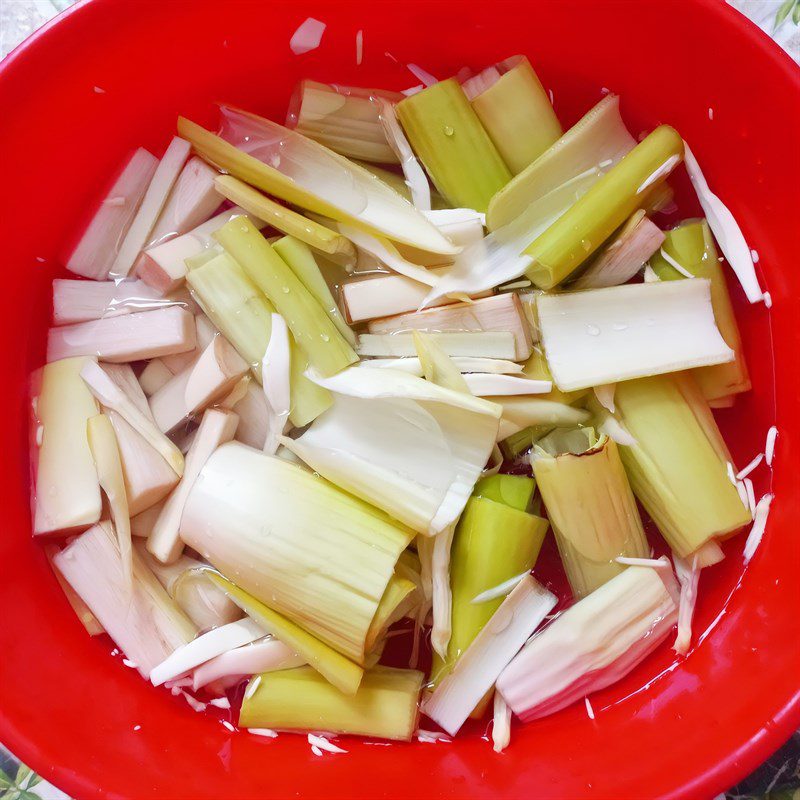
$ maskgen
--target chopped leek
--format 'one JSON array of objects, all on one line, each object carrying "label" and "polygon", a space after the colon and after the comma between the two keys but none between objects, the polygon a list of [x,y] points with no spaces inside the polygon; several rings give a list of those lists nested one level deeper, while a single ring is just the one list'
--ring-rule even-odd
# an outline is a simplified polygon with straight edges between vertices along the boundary
[{"label": "chopped leek", "polygon": [[571,447],[564,437],[552,434],[537,443],[532,461],[535,477],[555,535],[562,561],[574,595],[578,598],[584,597],[622,571],[624,567],[615,560],[618,556],[644,558],[649,555],[649,548],[633,495],[615,442],[604,435],[596,437],[592,428],[585,428],[578,432],[578,447]]},{"label": "chopped leek", "polygon": [[729,363],[699,368],[694,371],[694,375],[705,397],[711,401],[749,390],[751,384],[744,356],[742,342],[724,275],[710,231],[705,221],[686,221],[667,233],[661,253],[657,254],[650,259],[650,265],[660,280],[665,281],[685,278],[666,258],[675,261],[692,276],[709,279],[711,283],[711,301],[716,323],[725,342],[735,353],[735,360]]},{"label": "chopped leek", "polygon": [[396,107],[396,113],[411,144],[424,165],[435,186],[454,207],[466,207],[485,212],[492,196],[510,180],[511,175],[457,81],[449,78],[399,102]]},{"label": "chopped leek", "polygon": [[676,374],[639,379],[618,384],[615,394],[616,417],[636,440],[633,445],[620,447],[620,454],[634,492],[673,550],[684,557],[713,538],[736,532],[751,520],[749,509],[743,504],[735,487],[728,478],[727,467],[730,457],[706,403],[690,374]]},{"label": "chopped leek", "polygon": [[[515,359],[517,351],[517,340],[511,331],[466,331],[464,332],[449,332],[429,334],[447,355],[454,357]],[[393,357],[416,356],[416,350],[412,336],[400,330],[384,334],[360,334],[358,338],[357,351],[361,356]]]},{"label": "chopped leek", "polygon": [[301,667],[263,675],[252,693],[246,691],[239,718],[239,727],[310,731],[323,730],[334,733],[360,735],[385,739],[410,741],[415,730],[419,712],[417,704],[424,674],[418,671],[375,667],[365,673],[360,687],[354,695],[346,696],[321,679],[310,667]]},{"label": "chopped leek", "polygon": [[53,543],[45,544],[44,550],[54,574],[70,605],[78,618],[90,636],[96,636],[105,632],[102,626],[86,604],[67,581],[55,563],[54,558],[60,551],[57,545]]},{"label": "chopped leek", "polygon": [[425,379],[445,388],[458,392],[469,394],[470,391],[464,378],[458,368],[437,343],[430,335],[413,329],[412,334],[423,374]]},{"label": "chopped leek", "polygon": [[207,685],[223,679],[227,683],[229,679],[236,684],[242,676],[261,674],[272,671],[291,669],[305,664],[305,660],[276,638],[269,636],[252,643],[230,650],[196,667],[193,673],[193,687],[195,691]]},{"label": "chopped leek", "polygon": [[187,498],[181,522],[181,538],[242,588],[355,661],[364,661],[366,636],[398,558],[413,534],[378,511],[297,465],[258,452],[232,441],[219,447],[205,463]]},{"label": "chopped leek", "polygon": [[541,398],[569,405],[576,403],[588,393],[588,389],[582,389],[566,392],[559,389],[553,382],[553,376],[549,366],[547,358],[541,345],[534,345],[530,356],[523,366],[522,375],[532,380],[545,381],[551,382],[553,388]]},{"label": "chopped leek", "polygon": [[539,288],[551,289],[572,274],[629,216],[646,202],[647,198],[681,160],[683,153],[683,143],[676,131],[669,126],[661,125],[640,143],[606,174],[601,177],[582,197],[526,248],[525,253],[534,260],[526,273]]},{"label": "chopped leek", "polygon": [[481,478],[476,484],[474,491],[474,496],[483,498],[503,504],[520,511],[528,511],[531,505],[536,488],[535,479],[524,476],[499,474]]}]

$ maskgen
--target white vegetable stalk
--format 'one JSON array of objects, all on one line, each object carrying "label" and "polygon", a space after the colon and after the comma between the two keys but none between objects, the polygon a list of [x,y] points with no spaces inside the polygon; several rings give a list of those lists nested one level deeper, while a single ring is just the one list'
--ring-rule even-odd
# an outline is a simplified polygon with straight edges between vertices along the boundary
[{"label": "white vegetable stalk", "polygon": [[419,330],[430,332],[454,332],[485,331],[510,332],[514,335],[515,349],[513,360],[522,361],[530,356],[532,348],[530,329],[518,296],[514,294],[503,294],[463,303],[380,319],[371,320],[367,327],[370,334],[392,333],[396,331]]},{"label": "white vegetable stalk", "polygon": [[433,623],[431,633],[431,643],[434,649],[442,658],[446,658],[447,650],[451,635],[452,594],[450,586],[450,574],[449,570],[451,549],[455,527],[455,522],[433,537],[431,558],[432,602]]},{"label": "white vegetable stalk", "polygon": [[710,539],[704,544],[684,559],[687,563],[692,564],[696,562],[697,567],[701,569],[712,566],[724,560],[725,555],[722,549],[716,540]]},{"label": "white vegetable stalk", "polygon": [[[517,350],[515,335],[509,331],[468,331],[453,333],[433,333],[429,334],[446,354],[452,357],[515,359]],[[388,334],[361,334],[355,351],[361,356],[388,357],[403,357],[416,355],[413,338],[409,332],[396,331]]]},{"label": "white vegetable stalk", "polygon": [[[108,417],[114,430],[121,461],[129,513],[134,517],[162,500],[178,483],[180,477],[155,448],[115,410],[104,407],[104,412]],[[130,366],[126,364],[105,364],[103,370],[147,418],[153,421],[149,406],[140,386]]]},{"label": "white vegetable stalk", "polygon": [[692,633],[692,620],[696,603],[698,586],[701,569],[697,562],[696,557],[689,561],[682,559],[678,556],[673,554],[676,574],[680,585],[680,591],[677,634],[673,650],[680,655],[685,655],[688,651],[691,643]]},{"label": "white vegetable stalk", "polygon": [[174,563],[165,565],[156,560],[147,550],[143,541],[137,540],[134,545],[137,552],[156,576],[164,588],[201,632],[233,622],[243,617],[243,612],[228,596],[224,591],[210,580],[207,573],[208,565],[185,555],[180,556]]},{"label": "white vegetable stalk", "polygon": [[510,735],[511,711],[499,693],[495,692],[493,703],[493,721],[492,732],[493,750],[498,753],[502,752],[510,743]]},{"label": "white vegetable stalk", "polygon": [[195,347],[191,350],[162,357],[161,362],[175,375],[181,372],[197,361],[203,352],[220,332],[206,315],[201,310],[194,318],[196,332],[195,341]]},{"label": "white vegetable stalk", "polygon": [[589,412],[563,403],[527,396],[510,396],[494,396],[491,400],[502,407],[502,416],[498,433],[498,440],[504,439],[530,426],[570,427],[586,423],[590,417]]},{"label": "white vegetable stalk", "polygon": [[[521,364],[503,359],[487,358],[451,357],[450,359],[461,373],[473,373],[495,375],[512,375],[521,373],[523,368]],[[382,368],[397,369],[419,377],[423,377],[423,369],[418,357],[411,356],[404,358],[377,358],[361,361],[357,366],[361,368],[378,369]]]},{"label": "white vegetable stalk", "polygon": [[105,632],[102,626],[85,603],[66,580],[54,562],[54,558],[60,551],[58,546],[53,543],[49,543],[44,546],[45,553],[58,583],[76,615],[90,636],[97,636]]},{"label": "white vegetable stalk", "polygon": [[149,236],[180,173],[190,154],[191,148],[190,143],[176,136],[172,140],[157,167],[139,208],[117,254],[109,272],[110,277],[126,278],[132,268],[139,254],[147,244]]},{"label": "white vegetable stalk", "polygon": [[226,443],[209,458],[193,486],[185,506],[181,524],[181,538],[225,574],[235,578],[237,585],[353,660],[364,662],[366,637],[399,555],[411,539],[411,532],[303,468],[236,443]]},{"label": "white vegetable stalk", "polygon": [[87,435],[87,421],[98,413],[97,403],[81,378],[81,371],[90,358],[73,358],[49,363],[42,369],[41,386],[35,405],[41,436],[36,435],[37,449],[34,507],[34,535],[49,534],[61,531],[66,532],[91,525],[99,520],[102,509],[100,487]]},{"label": "white vegetable stalk", "polygon": [[450,734],[455,735],[486,693],[492,686],[526,641],[556,604],[558,599],[529,575],[516,586],[458,660],[452,670],[438,685],[433,693],[422,705],[422,711]]},{"label": "white vegetable stalk", "polygon": [[[339,292],[343,309],[348,320],[353,323],[415,311],[421,306],[429,290],[429,286],[405,275],[387,274],[373,277],[355,278],[347,280],[340,285]],[[431,304],[435,306],[457,302],[457,298],[443,297]],[[430,273],[435,280],[447,272],[447,268],[430,269]],[[487,296],[491,291],[477,293],[473,298]]]},{"label": "white vegetable stalk", "polygon": [[725,342],[716,326],[711,304],[710,281],[703,279],[687,279],[678,281],[626,285],[594,290],[540,296],[537,303],[542,340],[555,384],[563,392],[597,385],[731,361],[736,354]]},{"label": "white vegetable stalk", "polygon": [[[463,251],[473,245],[483,240],[484,234],[485,214],[469,208],[443,208],[424,211],[426,217],[455,245]],[[428,267],[450,266],[456,263],[460,256],[444,256],[430,253],[402,245],[398,245],[399,251],[412,262]],[[447,270],[442,270],[443,274],[447,274]],[[419,307],[419,302],[414,308]]]},{"label": "white vegetable stalk", "polygon": [[224,337],[218,335],[206,348],[195,363],[174,377],[150,398],[150,406],[158,428],[165,433],[172,431],[179,425],[228,392],[250,367]]},{"label": "white vegetable stalk", "polygon": [[456,248],[407,201],[364,169],[311,140],[282,126],[252,114],[224,106],[221,110],[222,124],[221,138],[214,137],[183,118],[178,120],[178,129],[188,136],[203,156],[226,168],[229,172],[268,193],[313,212],[350,224],[356,223],[378,235],[422,249],[444,254],[456,254]]},{"label": "white vegetable stalk", "polygon": [[744,564],[747,565],[752,558],[760,544],[766,529],[769,512],[773,498],[773,494],[766,494],[760,499],[756,505],[753,524],[747,538],[743,553]]},{"label": "white vegetable stalk", "polygon": [[236,403],[231,406],[239,417],[239,423],[235,439],[255,449],[262,450],[266,441],[268,409],[265,395],[260,385],[254,381],[250,381],[246,386],[244,394]]},{"label": "white vegetable stalk", "polygon": [[195,668],[193,674],[193,687],[195,691],[214,682],[226,679],[237,682],[243,677],[302,666],[306,661],[274,637],[267,637],[240,647],[229,650]]},{"label": "white vegetable stalk", "polygon": [[429,334],[414,330],[412,333],[424,378],[442,387],[466,394],[470,394],[466,381],[452,361]]},{"label": "white vegetable stalk", "polygon": [[289,333],[287,325],[281,315],[273,313],[270,338],[262,362],[262,379],[264,395],[267,402],[267,431],[262,451],[269,455],[274,455],[278,448],[282,436],[287,426],[291,406],[290,389],[291,355]]},{"label": "white vegetable stalk", "polygon": [[150,507],[131,518],[131,531],[133,536],[141,538],[147,538],[150,534],[153,525],[158,516],[163,505],[163,501]]},{"label": "white vegetable stalk", "polygon": [[211,235],[236,216],[248,216],[254,224],[260,228],[267,224],[249,215],[237,205],[224,211],[182,235],[158,245],[151,247],[144,251],[141,262],[137,268],[137,273],[144,282],[162,294],[166,294],[175,290],[183,284],[187,271],[186,260],[200,255],[213,247],[215,242]]},{"label": "white vegetable stalk", "polygon": [[319,417],[300,438],[282,442],[307,464],[341,487],[382,509],[420,533],[434,535],[456,522],[493,448],[501,409],[495,404],[446,389],[399,371],[354,369],[350,368],[328,379],[314,378],[315,382],[334,393],[334,405]]},{"label": "white vegetable stalk", "polygon": [[407,184],[411,193],[412,203],[417,209],[425,211],[431,209],[431,197],[430,186],[427,176],[416,158],[410,145],[397,119],[392,102],[379,97],[375,97],[371,100],[379,106],[379,119],[388,143],[400,164]]},{"label": "white vegetable stalk", "polygon": [[465,379],[468,389],[476,396],[486,397],[493,396],[506,396],[544,394],[552,391],[552,381],[536,380],[509,375],[495,374],[479,374],[475,373],[465,375]]},{"label": "white vegetable stalk", "polygon": [[646,262],[661,246],[665,238],[664,234],[646,215],[640,208],[625,224],[609,243],[603,247],[587,267],[571,285],[572,289],[602,288],[626,283],[640,271]]},{"label": "white vegetable stalk", "polygon": [[96,280],[105,280],[114,262],[120,244],[125,237],[159,163],[155,156],[140,147],[130,158],[98,207],[75,248],[65,262],[67,269],[76,274]]},{"label": "white vegetable stalk", "polygon": [[711,190],[693,153],[686,142],[684,142],[684,159],[689,176],[694,187],[710,228],[724,255],[737,277],[749,301],[755,303],[763,300],[763,294],[756,274],[751,251],[738,224],[729,209]]},{"label": "white vegetable stalk", "polygon": [[171,306],[150,311],[134,313],[53,328],[48,333],[47,360],[52,361],[75,356],[95,356],[109,362],[128,362],[148,359],[191,350],[195,343],[195,328],[193,315],[181,307]]},{"label": "white vegetable stalk", "polygon": [[253,619],[245,618],[212,630],[202,635],[171,653],[167,658],[150,671],[150,680],[155,687],[167,681],[178,678],[203,663],[233,648],[240,647],[263,637],[266,632]]},{"label": "white vegetable stalk", "polygon": [[238,417],[234,412],[212,409],[208,409],[204,414],[190,447],[186,456],[184,473],[179,484],[165,502],[148,538],[147,549],[161,563],[172,563],[178,558],[183,548],[179,535],[180,522],[188,495],[204,464],[214,451],[224,443],[233,439],[238,423]]},{"label": "white vegetable stalk", "polygon": [[89,321],[141,311],[156,309],[172,305],[187,306],[190,301],[188,297],[163,297],[140,280],[119,282],[111,281],[93,281],[62,279],[55,279],[53,283],[53,323],[57,326]]},{"label": "white vegetable stalk", "polygon": [[86,359],[79,374],[96,398],[105,406],[115,411],[149,443],[152,447],[156,449],[172,468],[178,476],[183,475],[184,459],[178,448],[158,429],[152,418],[142,411],[96,362]]},{"label": "white vegetable stalk", "polygon": [[149,679],[150,671],[178,648],[192,641],[196,633],[195,627],[169,596],[135,551],[132,555],[133,571],[133,591],[127,591],[124,570],[112,526],[106,522],[96,525],[78,537],[53,559],[66,579],[87,605],[109,635],[144,677]]},{"label": "white vegetable stalk", "polygon": [[128,589],[132,590],[133,575],[132,564],[132,548],[129,511],[125,490],[122,466],[113,427],[105,414],[98,414],[87,421],[87,437],[97,471],[99,483],[108,500],[119,551],[123,572]]},{"label": "white vegetable stalk", "polygon": [[168,382],[173,376],[172,372],[161,359],[152,359],[147,364],[139,376],[139,382],[144,393],[147,397],[151,396]]},{"label": "white vegetable stalk", "polygon": [[152,248],[186,233],[208,220],[219,207],[223,199],[215,188],[215,182],[218,172],[198,157],[191,157],[184,166],[150,234],[146,249]]},{"label": "white vegetable stalk", "polygon": [[672,574],[665,570],[631,566],[564,612],[530,640],[498,678],[496,688],[514,713],[525,722],[551,714],[621,679],[661,643],[677,620],[678,594]]}]

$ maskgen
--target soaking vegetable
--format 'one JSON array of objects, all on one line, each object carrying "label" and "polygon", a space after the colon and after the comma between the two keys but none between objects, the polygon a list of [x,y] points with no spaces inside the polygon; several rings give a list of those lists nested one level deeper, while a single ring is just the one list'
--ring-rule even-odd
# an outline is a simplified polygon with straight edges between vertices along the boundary
[{"label": "soaking vegetable", "polygon": [[[210,130],[181,117],[161,159],[141,148],[120,165],[64,262],[72,276],[53,280],[53,316],[44,363],[32,380],[33,529],[78,620],[91,636],[107,636],[153,687],[166,686],[200,712],[211,704],[231,715],[224,726],[264,737],[303,732],[315,754],[348,752],[325,737],[359,736],[396,741],[445,736],[419,730],[421,716],[450,735],[473,736],[468,719],[491,721],[494,750],[510,746],[514,716],[526,723],[577,702],[596,718],[588,694],[613,685],[660,647],[672,657],[692,657],[694,611],[710,570],[731,552],[725,541],[750,525],[744,561],[757,558],[773,496],[757,496],[752,472],[771,468],[777,429],[747,465],[738,470],[712,410],[728,408],[753,386],[737,319],[739,288],[728,286],[723,252],[752,303],[763,296],[741,231],[677,131],[663,124],[635,139],[623,118],[624,99],[609,93],[566,131],[530,61],[517,54],[473,74],[467,69],[403,93],[302,80],[290,103],[286,126],[225,104]],[[707,218],[665,222],[661,211],[673,198],[670,176],[684,161]],[[561,563],[539,556],[551,530]]]}]

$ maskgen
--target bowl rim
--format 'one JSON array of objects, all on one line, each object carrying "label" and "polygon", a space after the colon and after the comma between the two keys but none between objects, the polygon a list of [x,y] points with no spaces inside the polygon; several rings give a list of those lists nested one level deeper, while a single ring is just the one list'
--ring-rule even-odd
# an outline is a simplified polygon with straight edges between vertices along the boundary
[{"label": "bowl rim", "polygon": [[[800,728],[800,682],[795,693],[786,699],[781,708],[757,736],[732,751],[713,768],[674,788],[671,797],[700,797],[724,784],[732,786],[762,764]],[[764,31],[726,0],[684,0],[717,15],[733,28],[735,35],[744,37],[792,84],[800,103],[800,65]],[[82,24],[83,19],[95,13],[99,8],[119,4],[120,0],[79,0],[60,12],[12,49],[0,62],[0,90],[30,61],[34,59],[53,29]],[[0,741],[14,757],[44,776],[53,771],[51,765],[42,763],[36,745],[16,728],[0,709]],[[76,797],[86,788],[80,775],[68,771],[59,773],[57,787]]]}]

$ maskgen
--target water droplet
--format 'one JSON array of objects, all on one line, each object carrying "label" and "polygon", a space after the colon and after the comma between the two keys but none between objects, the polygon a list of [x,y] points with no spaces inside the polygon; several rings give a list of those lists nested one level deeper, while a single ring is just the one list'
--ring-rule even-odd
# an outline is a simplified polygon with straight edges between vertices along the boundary
[{"label": "water droplet", "polygon": [[323,332],[320,336],[321,340],[325,342],[329,342],[330,340],[330,336],[324,333]]},{"label": "water droplet", "polygon": [[586,324],[586,334],[593,336],[597,336],[601,334],[601,329],[597,325],[591,324]]},{"label": "water droplet", "polygon": [[290,288],[287,286],[283,286],[282,289],[283,293],[286,294],[290,293]]},{"label": "water droplet", "polygon": [[627,330],[628,326],[627,324],[617,323],[616,323],[612,326],[614,331],[622,331]]},{"label": "water droplet", "polygon": [[446,124],[443,128],[443,132],[446,136],[450,137],[454,135],[454,130],[451,126],[447,125]]}]

